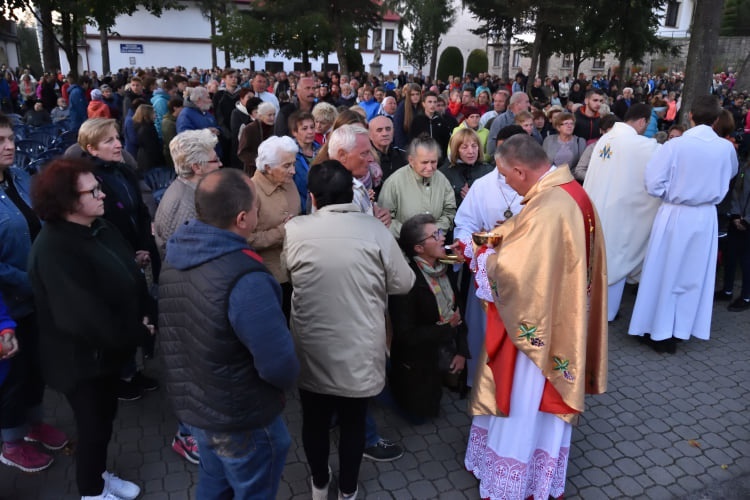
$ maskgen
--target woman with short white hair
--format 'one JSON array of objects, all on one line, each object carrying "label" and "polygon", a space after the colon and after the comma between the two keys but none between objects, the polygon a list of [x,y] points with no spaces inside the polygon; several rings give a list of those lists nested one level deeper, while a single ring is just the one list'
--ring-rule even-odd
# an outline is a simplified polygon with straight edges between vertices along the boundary
[{"label": "woman with short white hair", "polygon": [[287,136],[280,137],[272,136],[260,144],[256,161],[257,168],[252,180],[256,187],[256,196],[258,207],[258,223],[248,242],[259,254],[270,271],[281,285],[283,295],[282,307],[285,314],[289,319],[292,287],[286,274],[281,270],[281,256],[285,234],[285,223],[300,213],[301,207],[300,198],[294,180],[296,155],[299,149],[295,141]]},{"label": "woman with short white hair", "polygon": [[259,146],[262,142],[273,135],[274,126],[276,115],[276,108],[271,102],[263,102],[257,107],[258,111],[256,119],[245,127],[240,134],[237,154],[244,166],[246,173],[252,177],[255,172],[257,167],[256,162]]},{"label": "woman with short white hair", "polygon": [[195,204],[194,200],[196,187],[201,178],[209,173],[218,169],[222,164],[214,149],[217,143],[217,137],[208,129],[183,131],[173,138],[169,145],[171,155],[177,177],[166,190],[158,206],[154,221],[154,231],[158,250],[163,260],[166,250],[166,242],[180,225],[195,217]]}]

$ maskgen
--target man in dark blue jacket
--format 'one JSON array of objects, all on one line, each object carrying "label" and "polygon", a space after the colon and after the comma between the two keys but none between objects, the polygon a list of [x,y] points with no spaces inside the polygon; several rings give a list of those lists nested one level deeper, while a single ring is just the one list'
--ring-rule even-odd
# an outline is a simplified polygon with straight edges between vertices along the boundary
[{"label": "man in dark blue jacket", "polygon": [[284,392],[293,386],[299,372],[299,364],[281,306],[281,287],[246,241],[257,224],[257,204],[255,190],[249,178],[238,169],[222,169],[205,176],[197,187],[195,197],[197,218],[180,227],[167,243],[166,262],[160,281],[160,337],[167,380],[167,391],[178,418],[189,427],[198,444],[201,465],[196,497],[201,499],[236,498],[275,498],[291,439],[281,414],[285,404]]}]

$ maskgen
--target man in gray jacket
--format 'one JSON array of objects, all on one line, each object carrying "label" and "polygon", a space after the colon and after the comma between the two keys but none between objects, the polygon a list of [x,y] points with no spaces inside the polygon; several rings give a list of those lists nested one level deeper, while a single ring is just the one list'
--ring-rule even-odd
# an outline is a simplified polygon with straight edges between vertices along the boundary
[{"label": "man in gray jacket", "polygon": [[370,398],[380,393],[385,385],[386,341],[385,315],[388,294],[407,294],[413,285],[415,277],[389,230],[376,218],[361,212],[353,202],[352,174],[337,160],[329,160],[313,167],[309,172],[308,187],[315,210],[311,215],[294,218],[287,223],[282,264],[287,270],[294,288],[292,300],[291,327],[301,367],[299,385],[303,416],[303,445],[312,474],[313,499],[326,499],[330,478],[328,463],[329,447],[329,428],[332,416],[336,413],[340,425],[339,460],[341,467],[339,478],[340,498],[356,498],[359,469],[365,445],[365,424],[367,405]]}]

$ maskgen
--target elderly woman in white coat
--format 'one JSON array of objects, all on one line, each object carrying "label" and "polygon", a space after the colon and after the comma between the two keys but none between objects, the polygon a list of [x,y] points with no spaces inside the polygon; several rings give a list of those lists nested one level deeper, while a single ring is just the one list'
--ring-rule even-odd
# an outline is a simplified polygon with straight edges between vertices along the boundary
[{"label": "elderly woman in white coat", "polygon": [[290,310],[292,288],[287,274],[282,272],[280,260],[285,234],[285,224],[293,217],[299,214],[301,209],[300,197],[293,181],[296,157],[299,148],[293,139],[287,136],[282,137],[272,136],[260,144],[256,161],[257,170],[251,178],[256,187],[258,210],[258,223],[248,242],[259,254],[270,271],[282,286],[282,309],[288,319]]}]

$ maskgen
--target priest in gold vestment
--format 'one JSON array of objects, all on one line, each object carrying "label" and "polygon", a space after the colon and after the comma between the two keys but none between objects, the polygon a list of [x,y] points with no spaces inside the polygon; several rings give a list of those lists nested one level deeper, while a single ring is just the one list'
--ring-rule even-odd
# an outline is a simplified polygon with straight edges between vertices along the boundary
[{"label": "priest in gold vestment", "polygon": [[482,248],[477,251],[486,253],[486,280],[478,280],[479,286],[488,286],[495,303],[488,303],[487,333],[473,387],[470,408],[473,419],[465,461],[466,468],[480,479],[480,497],[494,499],[556,498],[563,495],[572,429],[584,407],[584,394],[598,394],[605,391],[607,374],[607,282],[604,243],[597,214],[588,197],[566,167],[551,166],[542,148],[531,137],[520,135],[509,139],[500,148],[498,165],[508,184],[524,197],[522,211],[494,230],[502,239],[495,248]]}]

